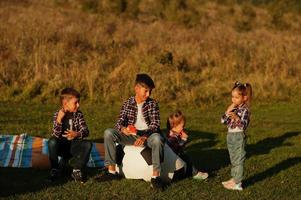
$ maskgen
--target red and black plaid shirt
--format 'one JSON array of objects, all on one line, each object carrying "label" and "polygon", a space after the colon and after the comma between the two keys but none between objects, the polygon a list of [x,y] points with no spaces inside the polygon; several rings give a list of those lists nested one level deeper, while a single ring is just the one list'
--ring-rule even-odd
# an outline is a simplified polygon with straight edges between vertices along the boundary
[{"label": "red and black plaid shirt", "polygon": [[237,121],[233,120],[226,114],[223,115],[221,119],[221,123],[227,125],[228,129],[229,130],[237,128],[242,130],[240,131],[245,131],[247,128],[250,122],[250,113],[249,109],[246,104],[244,104],[236,108],[231,112],[233,112],[237,115],[239,119]]},{"label": "red and black plaid shirt", "polygon": [[[158,103],[154,100],[150,98],[148,98],[144,103],[142,107],[142,110],[143,116],[148,127],[149,128],[139,135],[139,131],[138,130],[138,135],[150,136],[153,133],[160,133],[160,119],[159,108]],[[122,127],[126,127],[129,125],[134,125],[137,119],[138,108],[135,99],[135,97],[131,97],[123,103],[119,116],[119,118],[116,124],[115,128],[120,132]]]},{"label": "red and black plaid shirt", "polygon": [[[89,135],[89,131],[86,123],[84,119],[83,113],[80,111],[78,111],[74,113],[70,113],[71,115],[70,119],[72,120],[72,130],[77,132],[81,135],[77,138],[81,139],[88,136]],[[63,118],[62,122],[61,124],[57,123],[57,119],[58,113],[60,111],[56,111],[53,118],[53,128],[52,135],[58,138],[60,138],[64,132],[66,128],[64,128],[69,126],[65,123],[68,123],[68,119],[67,121],[65,120],[64,119],[66,116]]]}]

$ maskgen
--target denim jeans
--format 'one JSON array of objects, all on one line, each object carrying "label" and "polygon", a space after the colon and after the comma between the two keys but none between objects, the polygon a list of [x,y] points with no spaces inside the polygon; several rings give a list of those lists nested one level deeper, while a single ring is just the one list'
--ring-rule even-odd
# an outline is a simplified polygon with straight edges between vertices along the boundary
[{"label": "denim jeans", "polygon": [[243,178],[243,174],[244,170],[243,167],[246,156],[245,145],[246,141],[244,132],[237,132],[233,133],[229,132],[227,135],[227,145],[230,157],[231,164],[232,166],[231,171],[231,175],[232,177],[235,181],[237,183],[241,182]]},{"label": "denim jeans", "polygon": [[[111,165],[115,165],[116,163],[116,143],[118,143],[122,145],[133,145],[136,140],[139,137],[132,135],[128,136],[114,129],[109,128],[105,130],[104,134],[105,156],[105,164],[106,166]],[[154,133],[150,135],[146,141],[146,145],[150,148],[152,149],[152,158],[153,170],[159,171],[160,173],[161,168],[161,164],[160,160],[163,160],[163,153],[164,141],[162,137],[159,133]]]},{"label": "denim jeans", "polygon": [[72,140],[70,141],[64,138],[61,138],[51,137],[48,142],[49,153],[49,157],[52,170],[54,168],[59,169],[58,158],[58,156],[62,156],[65,161],[72,160],[72,164],[71,164],[74,169],[83,169],[86,165],[89,159],[90,154],[92,146],[92,144],[90,141],[82,140]]}]

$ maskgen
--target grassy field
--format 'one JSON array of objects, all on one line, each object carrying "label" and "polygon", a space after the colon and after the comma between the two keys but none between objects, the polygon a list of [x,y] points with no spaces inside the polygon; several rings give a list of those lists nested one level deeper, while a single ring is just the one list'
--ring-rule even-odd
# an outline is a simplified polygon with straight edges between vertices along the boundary
[{"label": "grassy field", "polygon": [[[301,47],[301,0],[267,0],[263,1],[253,0],[240,1],[232,0],[101,0],[1,0],[0,5],[0,100],[23,101],[34,100],[40,102],[50,101],[66,86],[71,86],[79,90],[84,98],[98,102],[113,102],[127,97],[131,90],[136,73],[147,72],[155,81],[159,96],[161,102],[176,103],[183,105],[199,105],[221,100],[235,81],[250,82],[256,89],[255,98],[259,94],[267,98],[286,100],[297,93],[300,97]],[[120,94],[120,86],[124,91]]]},{"label": "grassy field", "polygon": [[[202,182],[189,179],[183,180],[173,184],[163,192],[156,192],[151,189],[149,183],[137,180],[126,180],[103,183],[97,183],[92,178],[98,173],[98,169],[89,169],[89,181],[83,185],[74,182],[68,178],[64,178],[56,184],[45,186],[44,181],[49,172],[44,170],[0,168],[0,199],[136,199],[266,199],[270,200],[277,199],[301,199],[301,141],[300,112],[301,106],[300,101],[292,102],[268,104],[260,104],[252,106],[252,121],[248,131],[247,159],[245,165],[245,190],[241,192],[227,191],[221,186],[221,181],[228,179],[230,174],[229,160],[225,140],[225,127],[221,125],[219,119],[224,110],[225,105],[207,107],[206,109],[193,107],[179,108],[187,114],[187,128],[190,134],[190,142],[187,148],[187,152],[193,159],[196,166],[209,172],[210,176],[208,180]],[[51,116],[56,109],[56,105],[0,103],[0,134],[16,134],[25,133],[38,136],[49,137],[51,129]],[[90,140],[101,140],[105,128],[113,126],[120,106],[107,106],[82,102],[82,108],[91,132]],[[172,107],[168,107],[161,104],[160,106],[163,130],[165,126],[165,120]]]}]

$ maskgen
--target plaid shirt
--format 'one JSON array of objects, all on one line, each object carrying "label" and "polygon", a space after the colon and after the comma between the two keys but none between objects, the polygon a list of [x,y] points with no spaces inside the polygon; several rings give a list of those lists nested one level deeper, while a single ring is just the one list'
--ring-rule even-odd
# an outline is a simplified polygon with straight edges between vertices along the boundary
[{"label": "plaid shirt", "polygon": [[183,152],[184,147],[187,142],[187,138],[185,138],[185,139],[181,137],[181,133],[178,133],[174,131],[170,130],[168,134],[167,135],[167,141],[169,145],[176,154],[181,154],[179,153]]},{"label": "plaid shirt", "polygon": [[[81,139],[88,136],[89,135],[89,131],[86,123],[84,119],[83,113],[80,111],[78,111],[74,113],[71,113],[72,125],[72,130],[77,132],[81,134],[80,135],[77,139]],[[61,124],[57,123],[57,118],[59,111],[58,109],[57,113],[56,111],[53,118],[53,128],[52,135],[58,138],[61,138],[62,136],[62,135],[66,129],[65,127],[69,127],[68,120],[64,120],[64,119],[66,116],[62,119],[62,123]]]},{"label": "plaid shirt", "polygon": [[239,118],[237,121],[233,120],[231,120],[230,116],[229,116],[226,114],[223,115],[221,119],[221,123],[227,125],[229,133],[230,132],[237,132],[244,131],[246,130],[248,125],[249,125],[250,120],[249,115],[250,117],[250,113],[248,107],[244,104],[241,106],[236,108],[231,112],[235,112],[236,114]]},{"label": "plaid shirt", "polygon": [[[143,116],[148,127],[149,128],[141,133],[138,129],[138,135],[142,135],[147,137],[151,135],[153,133],[160,133],[160,119],[159,108],[158,103],[154,100],[150,98],[148,98],[144,103],[142,107],[142,110]],[[137,119],[138,109],[137,104],[135,100],[135,97],[131,97],[123,103],[120,113],[119,118],[114,128],[121,132],[121,128],[123,127],[127,127],[129,125],[134,125]]]}]

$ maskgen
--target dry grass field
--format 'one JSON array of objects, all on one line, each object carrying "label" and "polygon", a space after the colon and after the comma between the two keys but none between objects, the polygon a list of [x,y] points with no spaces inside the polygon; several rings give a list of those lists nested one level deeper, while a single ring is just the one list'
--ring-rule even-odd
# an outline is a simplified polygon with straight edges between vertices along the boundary
[{"label": "dry grass field", "polygon": [[191,105],[213,104],[224,99],[235,80],[249,82],[254,86],[255,98],[261,97],[271,100],[288,100],[293,96],[300,95],[301,45],[301,28],[300,3],[296,1],[266,1],[260,4],[258,0],[241,3],[235,1],[159,0],[114,1],[78,0],[73,1],[63,0],[48,1],[44,0],[17,0],[9,1],[1,0],[0,6],[0,88],[2,101],[35,101],[39,102],[52,101],[63,87],[70,86],[80,90],[84,98],[94,101],[111,103],[126,98],[131,92],[135,74],[141,72],[149,73],[155,81],[157,87],[153,95],[161,102],[172,104]]}]

